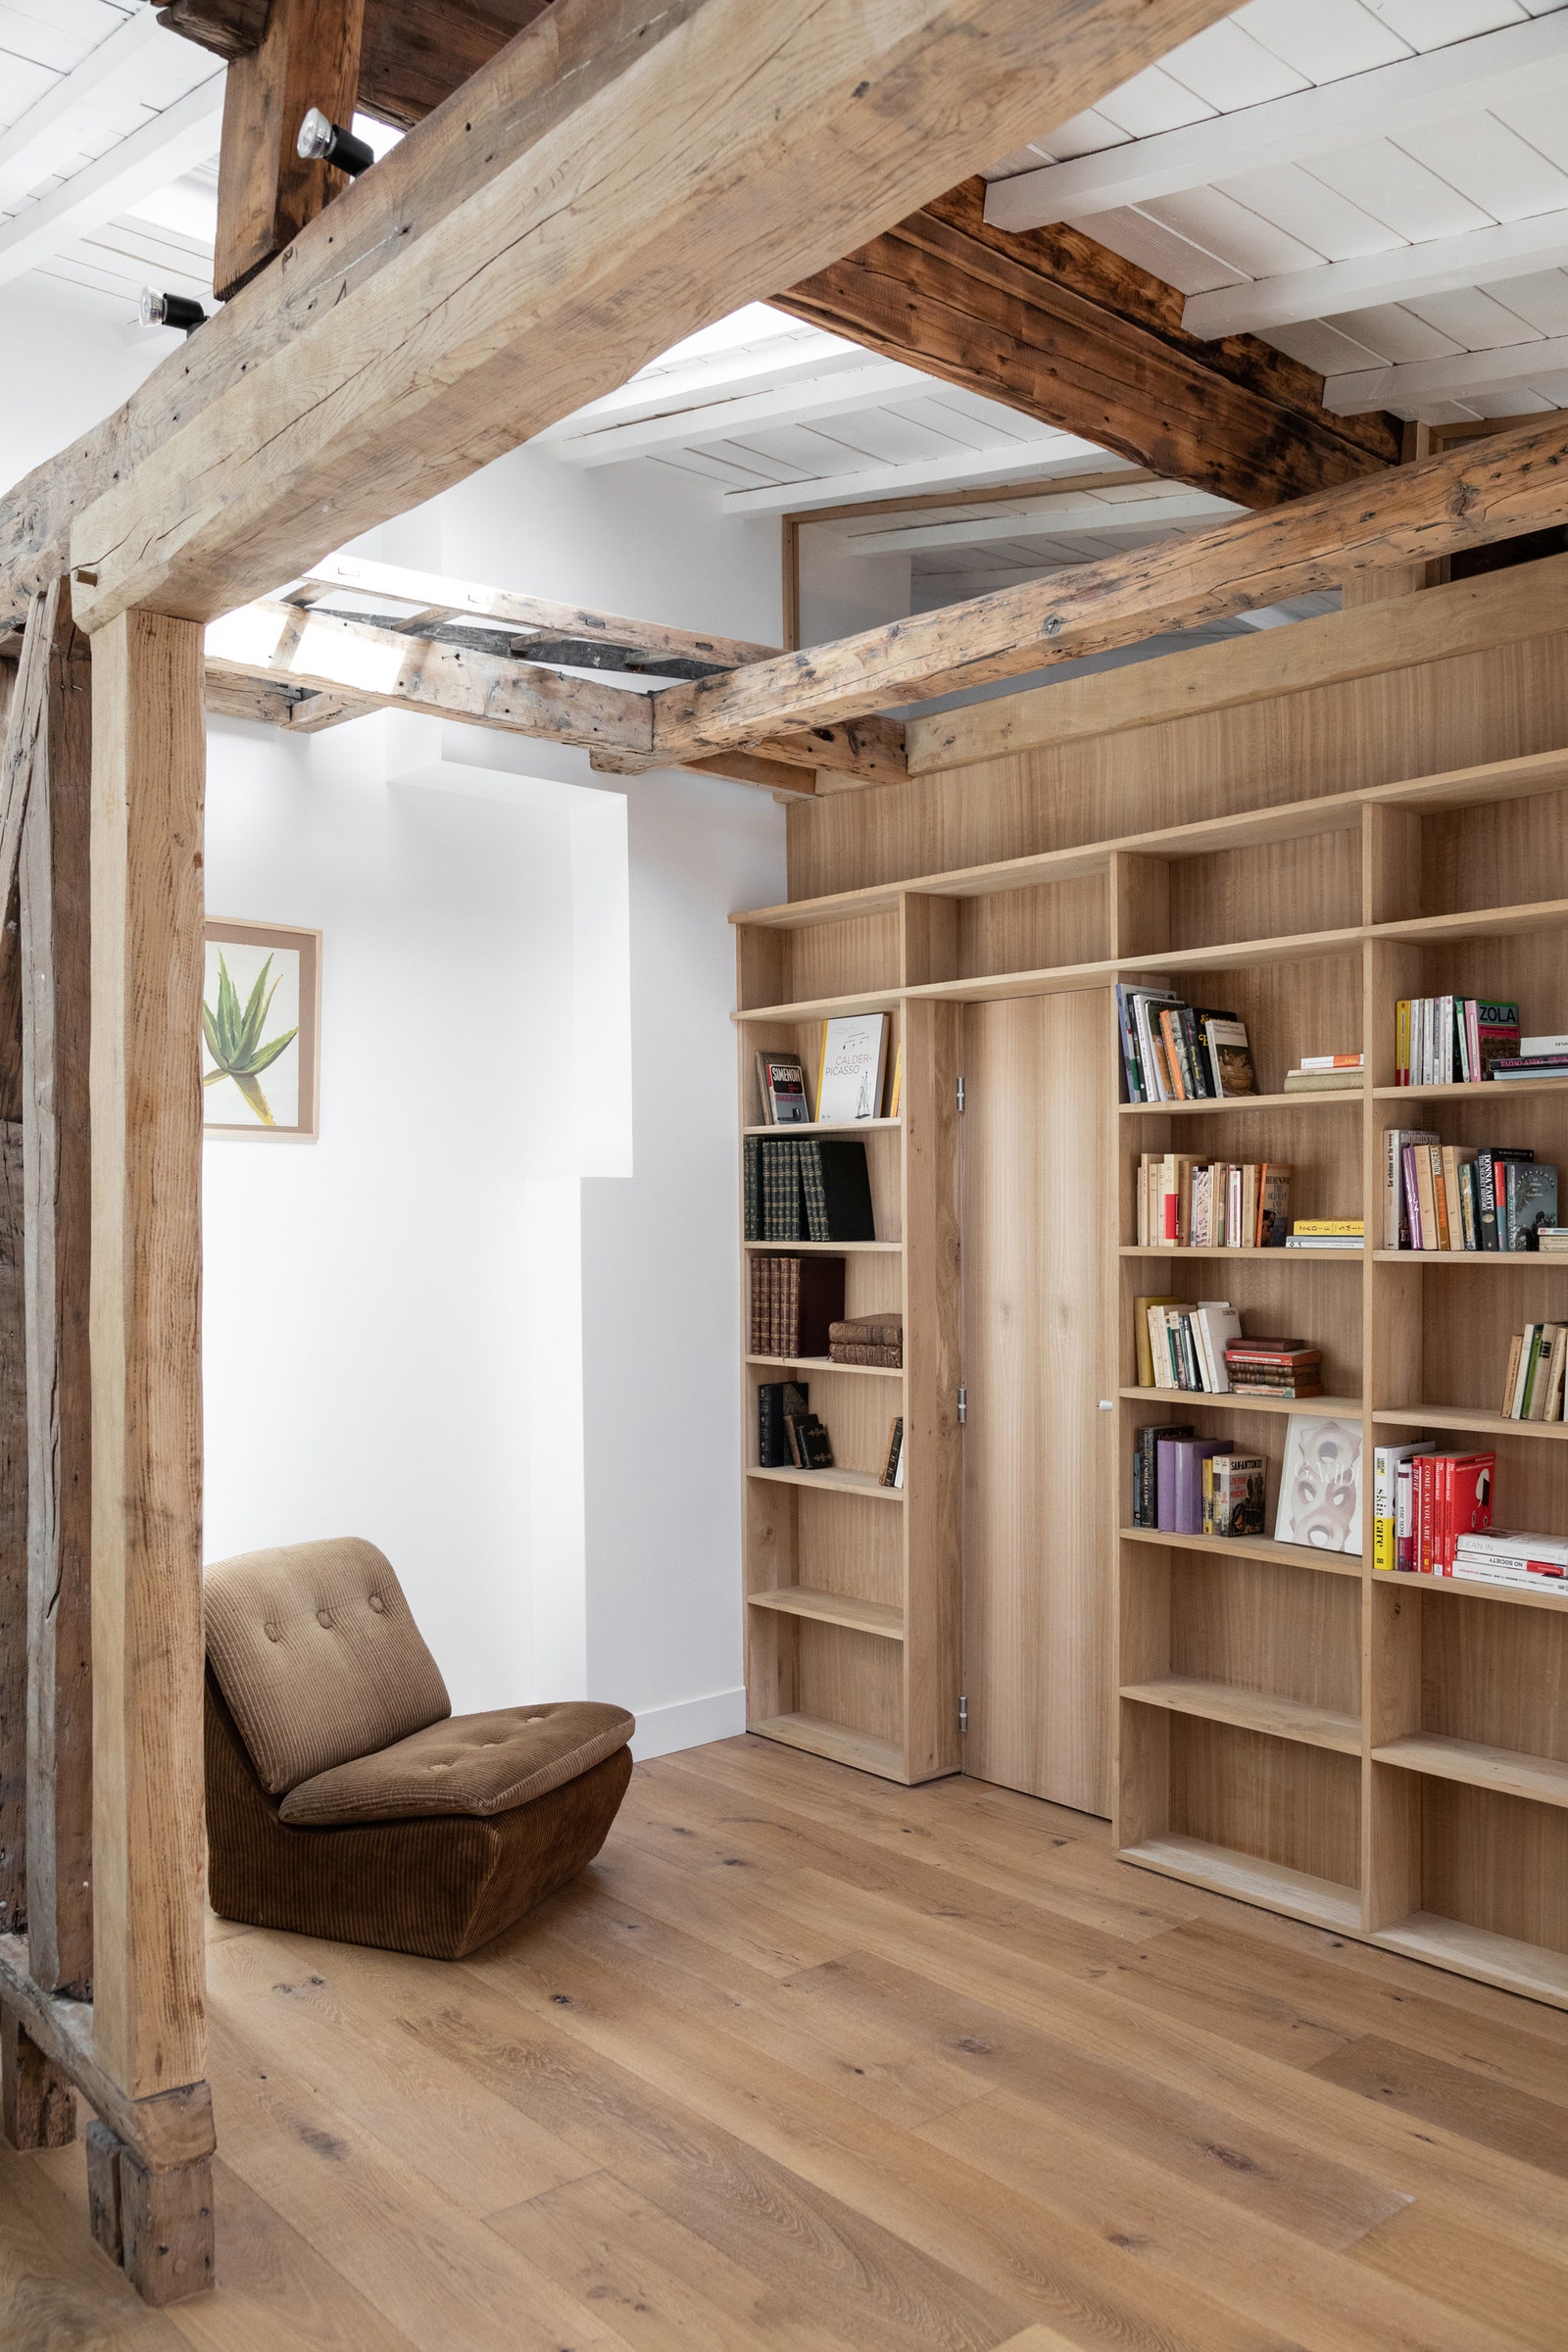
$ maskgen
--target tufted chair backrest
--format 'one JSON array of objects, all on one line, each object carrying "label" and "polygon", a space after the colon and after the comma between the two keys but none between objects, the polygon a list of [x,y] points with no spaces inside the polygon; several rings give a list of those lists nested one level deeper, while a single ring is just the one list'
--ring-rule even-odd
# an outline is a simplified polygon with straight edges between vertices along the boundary
[{"label": "tufted chair backrest", "polygon": [[441,1674],[419,1634],[386,1556],[365,1539],[337,1538],[261,1550],[210,1565],[204,1574],[207,1656],[261,1782],[276,1797],[318,1774],[378,1750],[450,1716],[451,1704]]}]

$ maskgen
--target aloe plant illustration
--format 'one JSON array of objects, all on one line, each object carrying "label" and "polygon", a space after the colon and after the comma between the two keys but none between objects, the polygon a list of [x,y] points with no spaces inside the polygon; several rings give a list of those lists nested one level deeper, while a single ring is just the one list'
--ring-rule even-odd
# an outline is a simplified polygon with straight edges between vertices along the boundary
[{"label": "aloe plant illustration", "polygon": [[220,952],[218,1001],[216,1010],[203,1001],[202,1021],[208,1052],[217,1066],[204,1076],[204,1086],[209,1087],[230,1077],[261,1123],[271,1128],[276,1123],[260,1081],[261,1074],[274,1063],[298,1034],[297,1028],[264,1043],[262,1033],[280,978],[267,987],[272,956],[269,954],[243,1007]]}]

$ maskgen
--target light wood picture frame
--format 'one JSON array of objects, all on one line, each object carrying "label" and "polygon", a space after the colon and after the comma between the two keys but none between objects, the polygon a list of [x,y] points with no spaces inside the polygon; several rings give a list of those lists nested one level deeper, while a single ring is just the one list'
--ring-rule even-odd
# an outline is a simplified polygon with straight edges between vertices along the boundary
[{"label": "light wood picture frame", "polygon": [[216,917],[207,919],[201,1051],[204,1135],[275,1141],[316,1141],[318,1134],[321,933],[317,929]]}]

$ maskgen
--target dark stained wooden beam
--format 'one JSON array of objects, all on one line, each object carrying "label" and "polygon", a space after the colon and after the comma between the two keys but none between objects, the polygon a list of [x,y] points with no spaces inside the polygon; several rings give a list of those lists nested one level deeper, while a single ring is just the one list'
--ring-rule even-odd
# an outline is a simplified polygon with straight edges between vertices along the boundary
[{"label": "dark stained wooden beam", "polygon": [[301,123],[313,106],[346,127],[355,110],[360,76],[361,39],[367,0],[271,0],[263,40],[255,50],[232,60],[227,68],[220,161],[213,289],[226,301],[286,247],[347,183],[345,175],[322,160],[303,160],[296,150]]},{"label": "dark stained wooden beam", "polygon": [[[520,30],[544,12],[550,0],[366,0],[365,36],[361,55],[357,103],[360,110],[398,128],[411,128]],[[249,57],[259,48],[268,24],[270,0],[175,0],[158,12],[162,24],[227,60]]]},{"label": "dark stained wooden beam", "polygon": [[1251,336],[1205,344],[1182,330],[1180,293],[1065,225],[1013,235],[984,222],[984,182],[966,181],[850,256],[773,298],[779,308],[883,354],[1076,433],[1157,472],[1252,507],[1263,507],[1349,481],[1400,462],[1399,426],[1387,417],[1332,418],[1322,409],[1322,378]]}]

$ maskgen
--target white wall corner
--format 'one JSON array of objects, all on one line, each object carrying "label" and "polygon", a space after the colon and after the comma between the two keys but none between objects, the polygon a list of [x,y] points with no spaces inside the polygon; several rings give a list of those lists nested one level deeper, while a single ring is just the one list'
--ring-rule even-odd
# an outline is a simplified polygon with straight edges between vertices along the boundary
[{"label": "white wall corner", "polygon": [[631,1744],[634,1760],[642,1761],[736,1736],[745,1730],[745,1690],[739,1687],[703,1696],[650,1708],[638,1714],[638,1729]]}]

